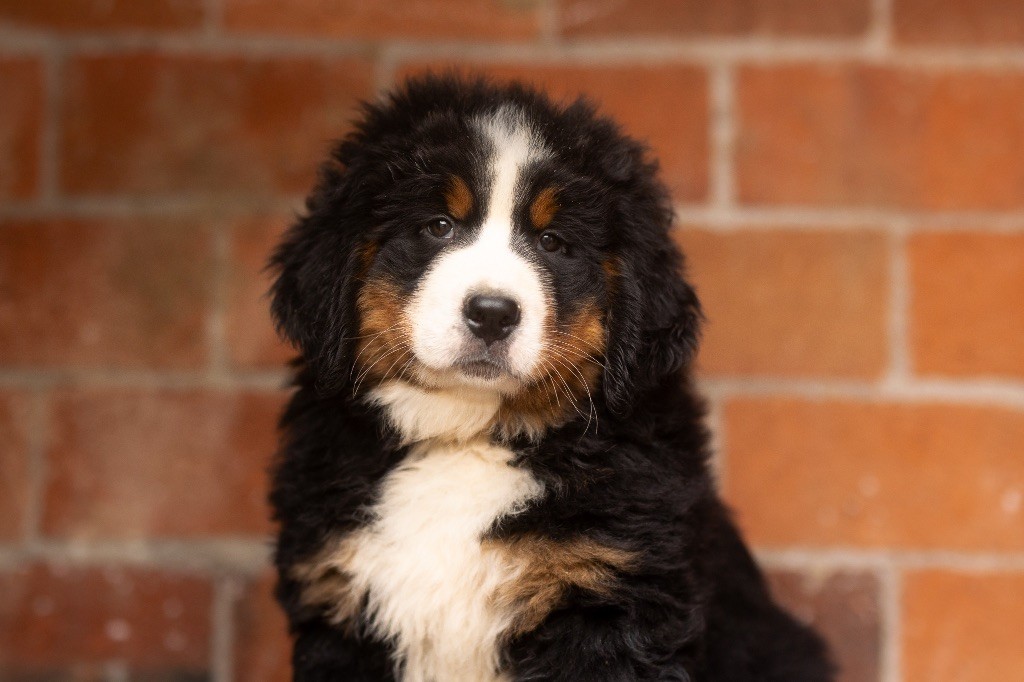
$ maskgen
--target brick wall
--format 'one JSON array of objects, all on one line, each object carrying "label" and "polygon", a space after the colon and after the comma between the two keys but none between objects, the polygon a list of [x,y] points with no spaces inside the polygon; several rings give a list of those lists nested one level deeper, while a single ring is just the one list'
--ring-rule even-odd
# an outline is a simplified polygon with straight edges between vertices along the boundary
[{"label": "brick wall", "polygon": [[354,102],[413,70],[454,63],[541,82],[560,95],[585,89],[656,149],[678,203],[679,233],[710,319],[699,363],[717,434],[723,487],[784,600],[827,632],[845,666],[844,682],[1000,682],[1024,676],[1024,136],[1024,3],[1009,0],[446,0],[0,0],[0,679],[283,680],[287,653],[282,621],[269,599],[264,480],[286,356],[269,326],[260,267],[307,185],[327,140],[341,134]]}]

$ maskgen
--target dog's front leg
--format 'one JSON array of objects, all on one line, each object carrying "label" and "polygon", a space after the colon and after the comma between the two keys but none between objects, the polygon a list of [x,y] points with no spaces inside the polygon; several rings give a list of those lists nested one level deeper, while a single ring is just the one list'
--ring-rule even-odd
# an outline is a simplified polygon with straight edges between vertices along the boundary
[{"label": "dog's front leg", "polygon": [[592,604],[577,604],[554,612],[535,631],[521,636],[509,644],[507,652],[511,677],[518,682],[580,682],[634,682],[641,681],[694,682],[695,659],[694,624],[681,622],[668,611],[651,604],[650,608]]},{"label": "dog's front leg", "polygon": [[292,663],[295,682],[391,682],[395,680],[392,663],[386,645],[375,640],[352,635],[323,621],[318,620],[302,623],[295,628],[295,640]]}]

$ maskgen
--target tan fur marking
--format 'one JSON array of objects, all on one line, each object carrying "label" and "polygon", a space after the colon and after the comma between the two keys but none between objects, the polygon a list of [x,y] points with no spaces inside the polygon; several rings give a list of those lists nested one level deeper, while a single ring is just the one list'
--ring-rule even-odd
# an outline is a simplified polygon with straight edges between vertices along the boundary
[{"label": "tan fur marking", "polygon": [[346,571],[346,567],[352,561],[356,548],[350,536],[343,540],[329,542],[325,548],[310,560],[296,565],[291,569],[291,576],[302,585],[301,600],[304,605],[324,607],[331,622],[338,624],[349,622],[359,613],[360,597],[353,588],[351,578]]},{"label": "tan fur marking", "polygon": [[563,423],[571,416],[585,414],[586,408],[581,408],[579,403],[595,392],[602,368],[600,361],[605,349],[605,330],[602,311],[594,302],[585,305],[579,314],[562,330],[549,323],[545,332],[542,368],[543,374],[522,390],[504,399],[496,419],[497,433],[506,436],[522,432],[541,433],[547,428]]},{"label": "tan fur marking", "polygon": [[466,219],[470,213],[473,207],[473,199],[472,194],[468,186],[461,177],[452,175],[445,192],[445,199],[450,213],[453,218],[460,220]]},{"label": "tan fur marking", "polygon": [[613,256],[606,259],[602,262],[602,266],[605,276],[606,290],[613,295],[617,289],[620,272],[617,259]]},{"label": "tan fur marking", "polygon": [[360,325],[354,376],[360,383],[368,386],[375,385],[387,378],[406,374],[407,364],[413,362],[408,325],[405,315],[405,304],[402,294],[396,286],[380,278],[366,280],[358,295],[357,304],[360,315]]},{"label": "tan fur marking", "polygon": [[536,230],[544,230],[552,221],[559,207],[556,198],[556,192],[554,188],[549,187],[542,190],[535,198],[531,204],[530,209],[530,219]]},{"label": "tan fur marking", "polygon": [[629,570],[635,563],[635,553],[602,545],[594,540],[583,538],[562,542],[537,536],[524,536],[508,542],[487,540],[484,545],[504,553],[508,561],[519,568],[515,579],[499,588],[494,600],[500,609],[512,611],[512,622],[504,636],[513,637],[533,630],[556,608],[561,604],[567,590],[572,586],[600,594],[609,594],[616,585],[617,573]]}]

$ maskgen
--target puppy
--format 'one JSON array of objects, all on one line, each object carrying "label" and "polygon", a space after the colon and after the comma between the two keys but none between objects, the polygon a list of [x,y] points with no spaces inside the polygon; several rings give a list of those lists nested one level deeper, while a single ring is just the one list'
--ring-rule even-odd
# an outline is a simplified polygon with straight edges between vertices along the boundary
[{"label": "puppy", "polygon": [[378,104],[368,105],[353,131],[337,146],[300,218],[273,256],[272,310],[280,331],[300,349],[294,395],[282,419],[283,440],[270,497],[281,529],[276,551],[278,594],[295,635],[293,666],[296,680],[439,682],[506,682],[531,680],[814,681],[831,680],[831,668],[819,638],[779,609],[717,495],[708,470],[708,434],[688,370],[702,320],[698,300],[682,275],[681,260],[669,236],[671,204],[644,149],[582,101],[563,107],[527,87],[441,76],[411,81]]}]

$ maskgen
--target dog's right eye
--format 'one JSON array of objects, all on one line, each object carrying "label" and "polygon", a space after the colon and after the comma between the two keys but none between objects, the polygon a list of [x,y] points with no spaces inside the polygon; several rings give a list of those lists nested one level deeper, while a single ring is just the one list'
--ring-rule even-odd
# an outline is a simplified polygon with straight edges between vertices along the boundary
[{"label": "dog's right eye", "polygon": [[426,225],[427,232],[432,236],[438,239],[451,239],[454,235],[454,225],[452,221],[446,218],[439,218],[432,221]]}]

